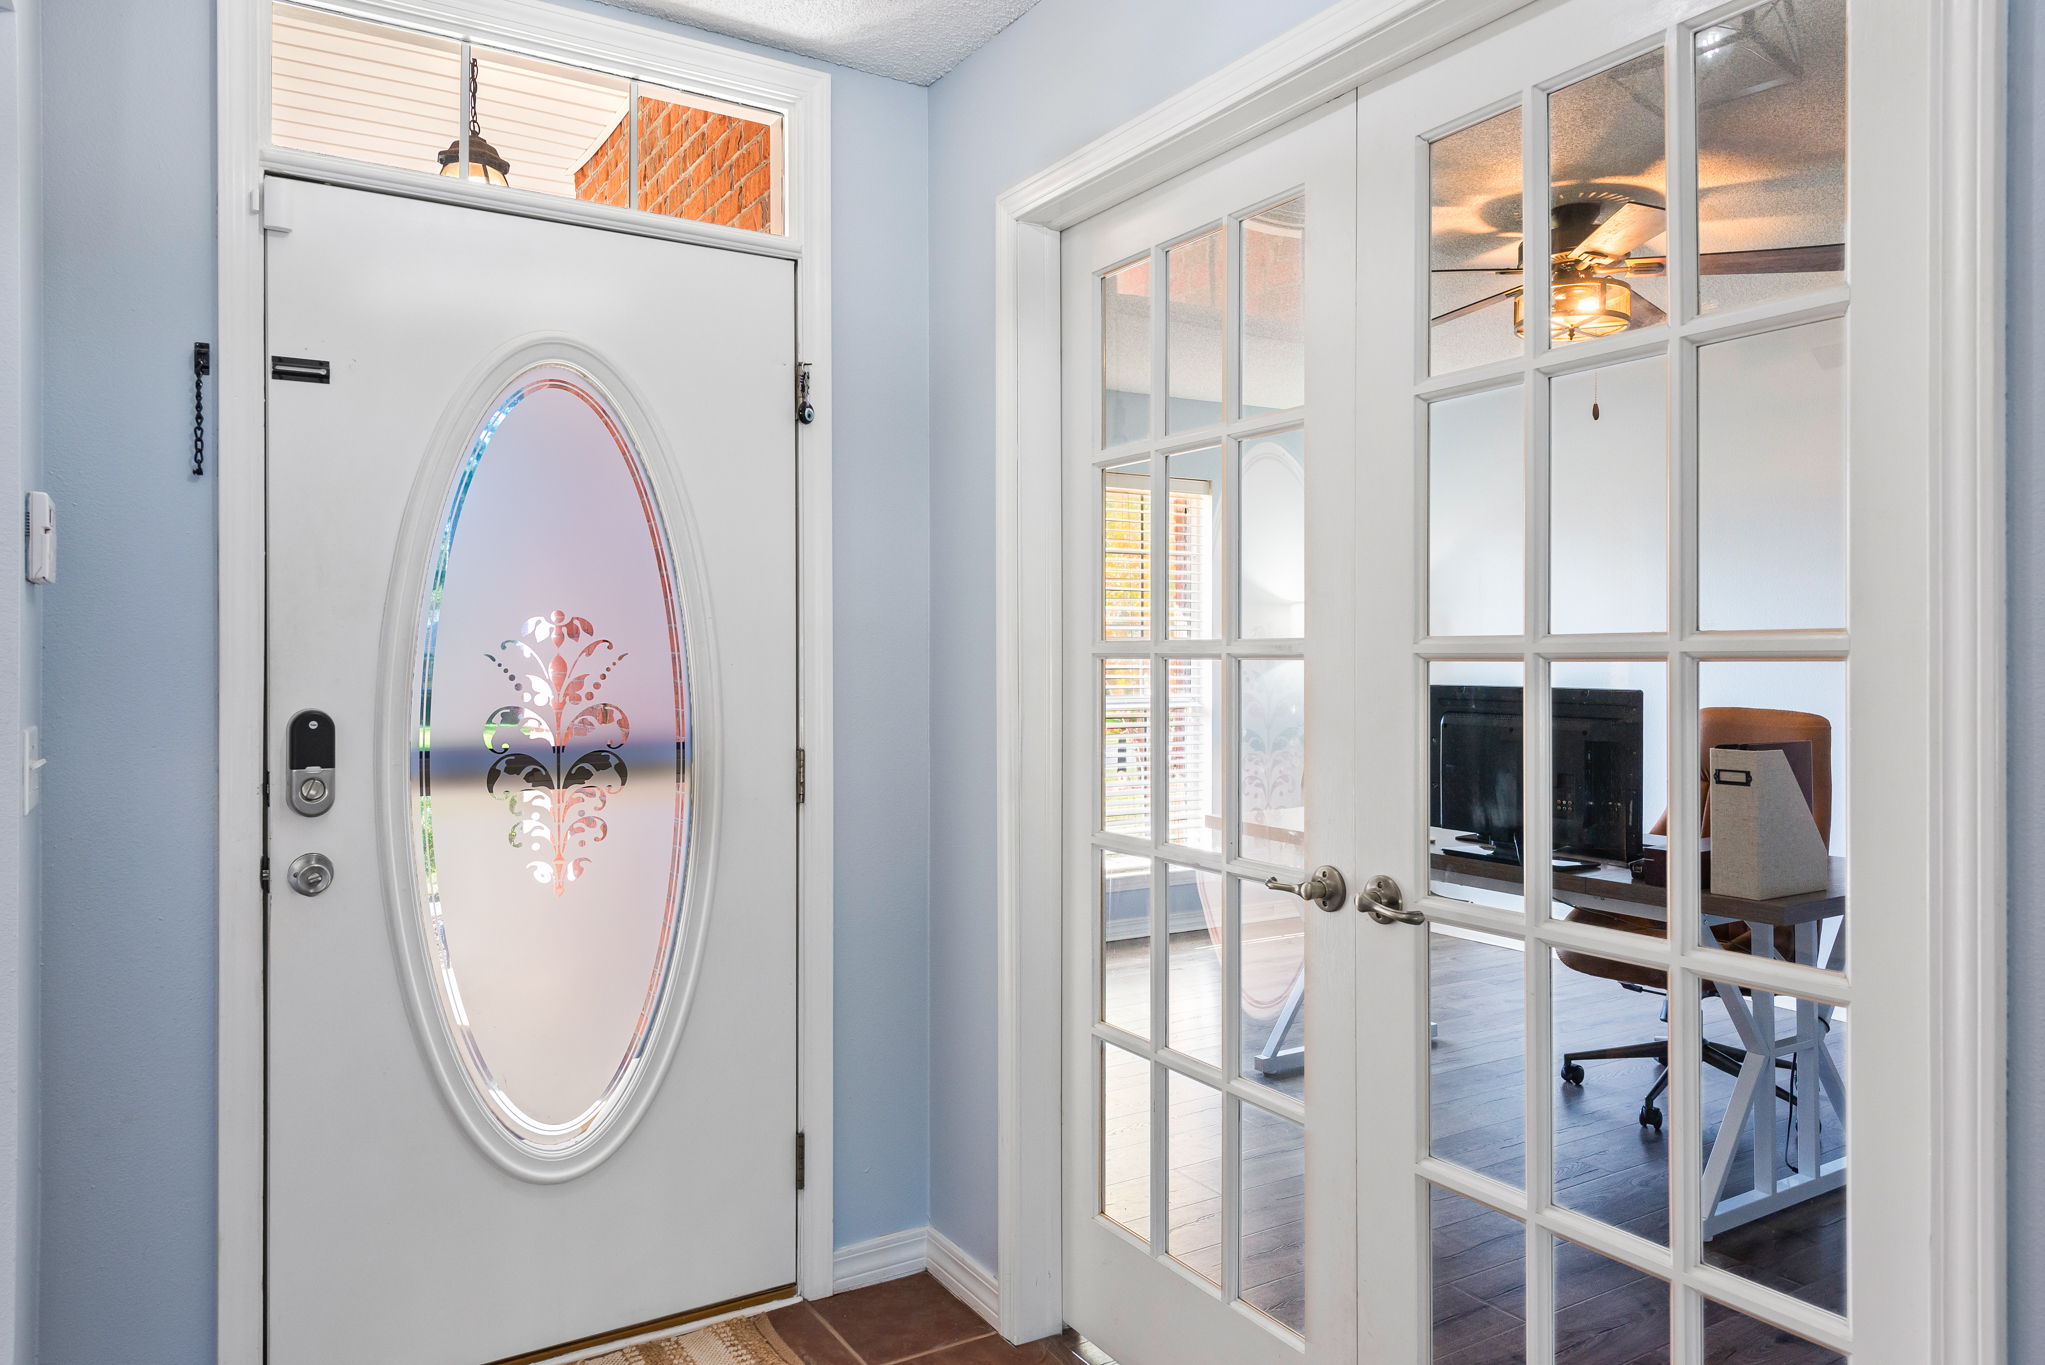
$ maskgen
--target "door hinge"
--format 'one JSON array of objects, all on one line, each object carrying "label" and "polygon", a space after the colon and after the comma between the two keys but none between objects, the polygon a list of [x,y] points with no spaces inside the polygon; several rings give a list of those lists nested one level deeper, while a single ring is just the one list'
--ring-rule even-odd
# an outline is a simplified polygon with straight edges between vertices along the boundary
[{"label": "door hinge", "polygon": [[267,894],[270,888],[270,857],[266,854],[260,858],[259,873],[259,879],[263,891]]},{"label": "door hinge", "polygon": [[293,211],[296,195],[293,182],[279,179],[267,179],[256,189],[251,192],[251,208],[259,215],[263,232],[282,235],[291,233],[295,224]]},{"label": "door hinge", "polygon": [[796,800],[798,805],[804,804],[806,800],[807,777],[806,772],[806,749],[798,747],[796,755]]},{"label": "door hinge", "polygon": [[799,422],[805,425],[813,423],[816,415],[814,406],[811,400],[811,365],[806,362],[799,362],[796,368],[796,415]]},{"label": "door hinge", "polygon": [[795,1188],[800,1192],[806,1187],[806,1136],[801,1130],[795,1136]]}]

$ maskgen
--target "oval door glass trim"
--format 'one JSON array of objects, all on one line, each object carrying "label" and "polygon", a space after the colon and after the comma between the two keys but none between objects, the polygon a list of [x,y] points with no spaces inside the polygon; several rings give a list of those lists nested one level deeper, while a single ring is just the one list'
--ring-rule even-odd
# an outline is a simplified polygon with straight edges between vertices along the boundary
[{"label": "oval door glass trim", "polygon": [[489,400],[447,491],[428,562],[413,679],[410,814],[418,893],[409,918],[424,947],[435,1003],[465,1079],[499,1131],[528,1156],[559,1160],[587,1147],[621,1108],[646,1066],[675,965],[692,824],[686,639],[671,545],[643,458],[615,407],[581,369],[553,362],[524,369]]}]

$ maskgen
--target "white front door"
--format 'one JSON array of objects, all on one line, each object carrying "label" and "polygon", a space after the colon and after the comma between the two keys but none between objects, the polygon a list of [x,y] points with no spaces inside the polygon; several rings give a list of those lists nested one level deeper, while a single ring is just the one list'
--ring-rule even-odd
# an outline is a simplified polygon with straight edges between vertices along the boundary
[{"label": "white front door", "polygon": [[793,1292],[795,1237],[795,608],[792,264],[782,261],[300,183],[289,230],[268,236],[269,824],[267,1249],[268,1353],[276,1361],[477,1365],[771,1291]]},{"label": "white front door", "polygon": [[1066,232],[1063,245],[1065,343],[1067,763],[1065,1275],[1067,1321],[1126,1365],[1233,1365],[1354,1359],[1354,915],[1338,897],[1324,910],[1266,881],[1300,885],[1320,863],[1352,867],[1351,787],[1340,765],[1309,757],[1347,745],[1352,552],[1344,521],[1353,493],[1354,102],[1345,98],[1209,166]]}]

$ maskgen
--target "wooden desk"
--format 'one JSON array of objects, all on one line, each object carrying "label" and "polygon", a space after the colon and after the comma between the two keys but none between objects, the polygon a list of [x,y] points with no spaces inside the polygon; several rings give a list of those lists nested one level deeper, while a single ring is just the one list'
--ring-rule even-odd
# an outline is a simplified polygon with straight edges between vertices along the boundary
[{"label": "wooden desk", "polygon": [[[1796,997],[1794,1027],[1787,1035],[1779,1032],[1775,994],[1714,982],[1716,996],[1740,1038],[1745,1053],[1726,1112],[1706,1159],[1704,1239],[1844,1186],[1847,1160],[1820,1161],[1817,1091],[1808,1085],[1799,1091],[1799,1105],[1810,1109],[1797,1128],[1797,1170],[1784,1179],[1776,1176],[1779,1150],[1773,1103],[1779,1058],[1795,1057],[1799,1076],[1814,1078],[1839,1115],[1847,1113],[1844,1078],[1826,1043],[1834,1007]],[[1705,892],[1701,907],[1706,923],[1743,922],[1751,926],[1750,949],[1757,957],[1776,955],[1774,929],[1793,929],[1797,961],[1836,970],[1841,965],[1847,904],[1844,859],[1832,858],[1828,889],[1763,902]],[[1634,881],[1625,868],[1601,868],[1591,871],[1556,871],[1553,876],[1554,900],[1571,907],[1615,913],[1667,924],[1667,888]],[[1433,876],[1440,882],[1518,895],[1523,892],[1523,868],[1444,852],[1439,831],[1430,861]],[[1753,1144],[1752,1179],[1748,1189],[1727,1189],[1741,1134],[1751,1131]]]},{"label": "wooden desk", "polygon": [[[1709,922],[1739,921],[1772,927],[1794,927],[1844,916],[1846,903],[1844,858],[1832,858],[1829,887],[1823,892],[1804,893],[1773,900],[1757,901],[1705,892],[1701,909]],[[1666,888],[1635,881],[1628,869],[1607,867],[1589,871],[1555,871],[1553,878],[1555,899],[1570,905],[1666,922]],[[1523,886],[1523,869],[1518,865],[1462,856],[1436,848],[1431,857],[1431,867],[1441,880],[1519,895]]]}]

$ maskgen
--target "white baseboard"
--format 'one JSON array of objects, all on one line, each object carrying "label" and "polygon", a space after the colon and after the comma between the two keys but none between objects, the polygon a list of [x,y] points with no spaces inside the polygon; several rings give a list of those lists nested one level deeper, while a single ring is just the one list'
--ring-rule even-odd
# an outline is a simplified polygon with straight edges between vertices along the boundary
[{"label": "white baseboard", "polygon": [[927,1268],[938,1281],[998,1330],[1000,1326],[1000,1303],[998,1281],[992,1272],[970,1256],[935,1228],[927,1231]]},{"label": "white baseboard", "polygon": [[843,1292],[911,1275],[927,1269],[944,1287],[996,1328],[999,1324],[999,1291],[996,1276],[940,1232],[929,1228],[911,1228],[839,1249],[833,1257],[833,1293]]},{"label": "white baseboard", "polygon": [[838,1293],[911,1275],[924,1269],[927,1261],[926,1247],[930,1234],[928,1229],[919,1227],[896,1232],[838,1249],[834,1254],[832,1292]]}]

